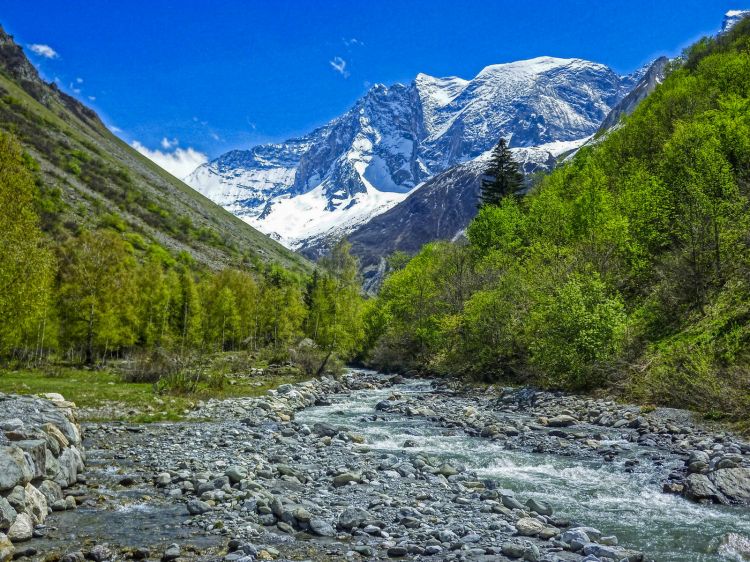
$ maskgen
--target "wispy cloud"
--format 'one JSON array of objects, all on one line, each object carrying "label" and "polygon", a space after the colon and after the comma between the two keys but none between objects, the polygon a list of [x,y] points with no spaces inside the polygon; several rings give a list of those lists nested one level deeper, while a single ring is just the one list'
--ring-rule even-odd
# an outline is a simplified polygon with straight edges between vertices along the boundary
[{"label": "wispy cloud", "polygon": [[[169,139],[164,138],[161,144],[166,150],[151,150],[138,141],[132,141],[131,146],[136,150],[179,179],[184,179],[198,167],[208,161],[208,156],[190,147],[184,149],[178,147],[171,151],[167,151],[165,145],[165,140],[169,147],[174,146]],[[178,139],[174,139],[175,144]]]},{"label": "wispy cloud", "polygon": [[168,150],[172,148],[178,146],[179,142],[177,138],[171,139],[164,137],[160,143],[163,149]]},{"label": "wispy cloud", "polygon": [[29,49],[34,53],[45,58],[54,59],[59,57],[58,53],[51,47],[45,44],[30,44]]},{"label": "wispy cloud", "polygon": [[339,73],[345,78],[348,78],[350,74],[348,70],[346,69],[347,63],[343,58],[337,56],[332,60],[328,62],[334,70]]},{"label": "wispy cloud", "polygon": [[353,38],[342,38],[342,41],[347,48],[349,47],[358,46],[362,47],[366,44],[360,40],[356,38],[352,37]]}]

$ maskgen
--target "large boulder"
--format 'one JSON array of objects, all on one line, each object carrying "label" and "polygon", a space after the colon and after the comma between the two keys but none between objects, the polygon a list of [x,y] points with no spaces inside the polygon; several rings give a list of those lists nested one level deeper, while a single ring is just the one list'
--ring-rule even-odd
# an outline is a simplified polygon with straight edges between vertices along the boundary
[{"label": "large boulder", "polygon": [[13,555],[15,551],[15,549],[9,538],[4,534],[0,531],[0,562],[7,562],[13,559]]},{"label": "large boulder", "polygon": [[361,526],[364,522],[368,520],[370,516],[366,510],[353,506],[349,506],[339,515],[338,522],[338,528],[348,531]]},{"label": "large boulder", "polygon": [[30,483],[25,486],[26,508],[26,513],[31,517],[35,524],[39,524],[43,523],[47,516],[48,512],[48,505],[45,496],[35,487]]},{"label": "large boulder", "polygon": [[546,424],[550,427],[566,427],[574,425],[578,423],[578,420],[572,416],[566,414],[563,414],[550,418]]},{"label": "large boulder", "polygon": [[750,468],[736,467],[738,468],[728,468],[716,470],[709,475],[709,478],[716,487],[730,502],[737,503],[750,504]]},{"label": "large boulder", "polygon": [[544,523],[534,518],[528,517],[524,517],[515,522],[515,526],[519,535],[524,536],[534,536],[539,534],[545,527]]},{"label": "large boulder", "polygon": [[724,498],[710,479],[704,474],[694,473],[689,475],[685,482],[685,486],[684,493],[687,498],[696,501],[707,501],[719,503],[725,503]]},{"label": "large boulder", "polygon": [[4,497],[0,496],[0,532],[6,532],[14,522],[17,516],[17,512]]},{"label": "large boulder", "polygon": [[30,481],[34,475],[23,450],[15,446],[0,446],[0,491],[12,490],[16,485],[24,485]]},{"label": "large boulder", "polygon": [[7,535],[11,542],[20,542],[32,539],[34,524],[32,519],[27,513],[20,513],[8,531]]}]

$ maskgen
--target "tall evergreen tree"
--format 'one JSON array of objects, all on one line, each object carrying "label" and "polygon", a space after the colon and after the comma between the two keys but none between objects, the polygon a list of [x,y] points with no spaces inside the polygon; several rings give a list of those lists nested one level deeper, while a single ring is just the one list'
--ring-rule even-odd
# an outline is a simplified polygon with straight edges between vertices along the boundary
[{"label": "tall evergreen tree", "polygon": [[523,175],[518,164],[513,158],[505,139],[501,138],[492,153],[489,165],[485,173],[485,179],[481,180],[480,207],[486,205],[497,205],[505,197],[516,193],[523,187]]}]

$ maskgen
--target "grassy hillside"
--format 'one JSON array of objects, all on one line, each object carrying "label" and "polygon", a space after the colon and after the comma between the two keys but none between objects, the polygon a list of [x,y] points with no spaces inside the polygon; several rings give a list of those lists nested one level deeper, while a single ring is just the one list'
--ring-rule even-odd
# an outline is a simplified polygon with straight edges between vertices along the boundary
[{"label": "grassy hillside", "polygon": [[468,229],[469,244],[431,244],[387,280],[368,320],[373,361],[376,365],[464,374],[475,377],[521,381],[556,388],[591,390],[606,387],[643,401],[693,408],[712,416],[746,421],[750,420],[750,55],[750,19],[745,19],[728,33],[701,41],[670,67],[665,81],[617,128],[596,145],[581,150],[572,161],[549,175],[525,198],[508,197],[499,204],[484,207]]},{"label": "grassy hillside", "polygon": [[93,111],[41,79],[18,45],[0,27],[0,130],[11,132],[38,164],[37,174],[41,197],[43,229],[60,240],[82,228],[113,226],[128,234],[138,247],[138,237],[158,243],[175,257],[184,251],[199,263],[215,269],[230,265],[274,262],[296,271],[310,271],[310,266],[306,260],[255,230],[163,170],[112,134]]}]

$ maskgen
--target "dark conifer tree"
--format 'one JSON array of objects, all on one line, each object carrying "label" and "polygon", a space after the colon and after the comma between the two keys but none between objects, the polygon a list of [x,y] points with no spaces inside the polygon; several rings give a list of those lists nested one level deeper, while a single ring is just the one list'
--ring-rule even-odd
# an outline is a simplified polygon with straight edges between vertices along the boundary
[{"label": "dark conifer tree", "polygon": [[502,199],[519,191],[523,185],[523,175],[518,164],[513,158],[505,139],[501,138],[492,153],[491,160],[481,184],[481,188],[479,206],[499,204]]}]

